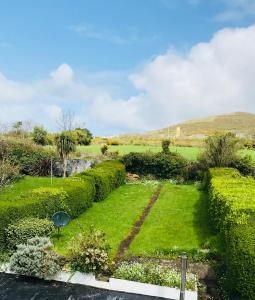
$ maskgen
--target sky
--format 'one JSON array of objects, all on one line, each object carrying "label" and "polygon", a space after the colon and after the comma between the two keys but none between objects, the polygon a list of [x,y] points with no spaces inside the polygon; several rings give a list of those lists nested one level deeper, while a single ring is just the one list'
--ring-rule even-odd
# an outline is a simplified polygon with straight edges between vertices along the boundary
[{"label": "sky", "polygon": [[224,113],[239,111],[255,112],[255,0],[72,0],[0,0],[0,124],[10,123],[20,120],[29,120],[52,131],[58,130],[57,121],[64,112],[72,111],[75,115],[77,124],[87,127],[96,135],[110,135],[161,128],[189,119]]}]

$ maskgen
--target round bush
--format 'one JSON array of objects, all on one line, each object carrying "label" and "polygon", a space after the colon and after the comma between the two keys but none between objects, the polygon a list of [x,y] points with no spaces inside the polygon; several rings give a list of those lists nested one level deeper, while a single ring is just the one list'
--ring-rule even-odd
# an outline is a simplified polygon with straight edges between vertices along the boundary
[{"label": "round bush", "polygon": [[17,245],[22,244],[26,244],[27,240],[37,236],[42,237],[50,237],[51,234],[54,228],[54,226],[53,222],[46,219],[30,218],[24,218],[26,219],[21,219],[21,220],[14,224],[9,225],[7,229],[6,230],[6,240],[8,249],[12,250],[16,249]]}]

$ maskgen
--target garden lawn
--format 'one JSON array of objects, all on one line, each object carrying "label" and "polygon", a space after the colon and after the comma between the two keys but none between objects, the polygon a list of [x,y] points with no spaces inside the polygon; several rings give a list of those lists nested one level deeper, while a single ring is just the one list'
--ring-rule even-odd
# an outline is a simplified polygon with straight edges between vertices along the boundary
[{"label": "garden lawn", "polygon": [[132,243],[128,251],[128,255],[148,256],[155,257],[163,257],[173,250],[177,252],[199,250],[204,243],[206,243],[212,234],[208,223],[207,202],[207,198],[205,194],[201,192],[193,185],[175,185],[167,182],[164,186],[158,199],[144,223],[139,234]]},{"label": "garden lawn", "polygon": [[[43,187],[47,187],[51,186],[51,179],[48,177],[37,177],[25,176],[25,177],[16,182],[11,185],[4,188],[0,191],[0,201],[8,201],[13,200],[22,193],[29,191],[36,188]],[[54,183],[63,179],[61,178],[53,178],[52,180],[53,184],[52,186],[54,187]]]},{"label": "garden lawn", "polygon": [[97,229],[103,230],[106,234],[106,238],[111,247],[111,256],[113,257],[116,253],[119,245],[124,238],[128,235],[132,228],[132,226],[139,218],[150,199],[153,193],[159,184],[155,181],[150,182],[127,184],[120,187],[114,191],[102,202],[93,203],[93,206],[82,214],[76,219],[72,220],[67,226],[61,229],[61,236],[59,240],[55,237],[54,240],[55,250],[61,254],[66,254],[69,243],[75,243],[75,238],[72,242],[72,239],[83,230],[87,231],[92,224]]}]

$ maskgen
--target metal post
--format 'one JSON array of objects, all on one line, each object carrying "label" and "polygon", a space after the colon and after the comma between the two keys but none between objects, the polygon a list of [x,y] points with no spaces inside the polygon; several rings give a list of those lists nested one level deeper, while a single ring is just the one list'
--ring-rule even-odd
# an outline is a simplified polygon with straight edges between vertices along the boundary
[{"label": "metal post", "polygon": [[53,165],[52,156],[51,159],[51,186],[53,183]]},{"label": "metal post", "polygon": [[180,294],[180,300],[185,300],[185,290],[186,278],[187,262],[187,256],[185,252],[183,254],[182,252],[181,259],[181,277]]}]

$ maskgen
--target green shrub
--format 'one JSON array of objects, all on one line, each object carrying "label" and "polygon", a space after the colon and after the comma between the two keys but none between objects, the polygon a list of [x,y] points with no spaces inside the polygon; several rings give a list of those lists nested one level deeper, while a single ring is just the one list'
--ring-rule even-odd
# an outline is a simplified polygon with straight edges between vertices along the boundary
[{"label": "green shrub", "polygon": [[75,237],[75,241],[72,241],[69,249],[68,258],[72,271],[88,272],[92,272],[96,274],[107,274],[110,270],[109,257],[108,253],[109,247],[106,242],[105,235],[102,231],[91,228],[89,232],[80,234]]},{"label": "green shrub", "polygon": [[52,251],[53,246],[49,238],[35,237],[36,238],[29,239],[26,244],[22,244],[17,246],[17,250],[12,256],[10,260],[10,270],[18,274],[37,277],[47,279],[53,277],[60,269],[60,259],[57,254]]},{"label": "green shrub", "polygon": [[157,178],[167,179],[174,178],[185,175],[185,169],[188,163],[183,157],[176,153],[171,153],[167,154],[163,153],[137,153],[133,152],[123,156],[122,161],[125,165],[127,171],[133,173],[141,175],[149,175],[149,174],[153,175]]},{"label": "green shrub", "polygon": [[240,294],[239,299],[243,299],[251,300],[255,299],[255,284],[254,280],[255,272],[255,222],[254,218],[255,212],[255,179],[247,177],[242,177],[238,171],[234,169],[210,169],[207,175],[207,182],[209,190],[210,208],[210,214],[215,226],[218,230],[225,244],[224,246],[225,250],[223,256],[225,262],[227,279],[230,288],[234,294]]},{"label": "green shrub", "polygon": [[14,165],[8,161],[0,161],[0,188],[12,183],[16,180],[20,178],[19,169],[19,167]]},{"label": "green shrub", "polygon": [[56,156],[54,152],[50,152],[46,150],[42,147],[38,145],[32,143],[26,140],[10,139],[6,140],[2,139],[0,142],[0,160],[4,160],[8,159],[12,165],[15,165],[19,167],[21,174],[36,176],[43,176],[50,175],[51,165],[51,160],[53,160],[53,165],[56,160]]},{"label": "green shrub", "polygon": [[161,143],[162,147],[162,152],[166,154],[169,154],[170,152],[169,145],[170,147],[170,141],[169,139],[165,139],[164,141],[163,139]]},{"label": "green shrub", "polygon": [[[115,278],[123,279],[132,281],[136,281],[144,283],[148,283],[163,286],[179,288],[180,286],[180,274],[174,270],[169,268],[169,267],[151,263],[145,263],[133,262],[135,263],[124,262],[118,267],[114,273]],[[186,284],[186,289],[195,291],[197,283],[196,277],[192,274],[188,273],[186,279],[187,279]]]},{"label": "green shrub", "polygon": [[8,249],[13,250],[15,249],[17,245],[22,244],[26,244],[27,240],[37,236],[40,237],[50,237],[51,234],[54,228],[54,225],[52,221],[46,219],[30,218],[24,218],[13,224],[10,224],[6,230],[6,240]]},{"label": "green shrub", "polygon": [[106,198],[110,193],[113,190],[124,183],[125,179],[125,168],[123,164],[117,161],[104,161],[93,168],[89,170],[79,174],[76,176],[78,177],[86,179],[89,177],[94,181],[96,190],[95,201],[100,201]]}]

